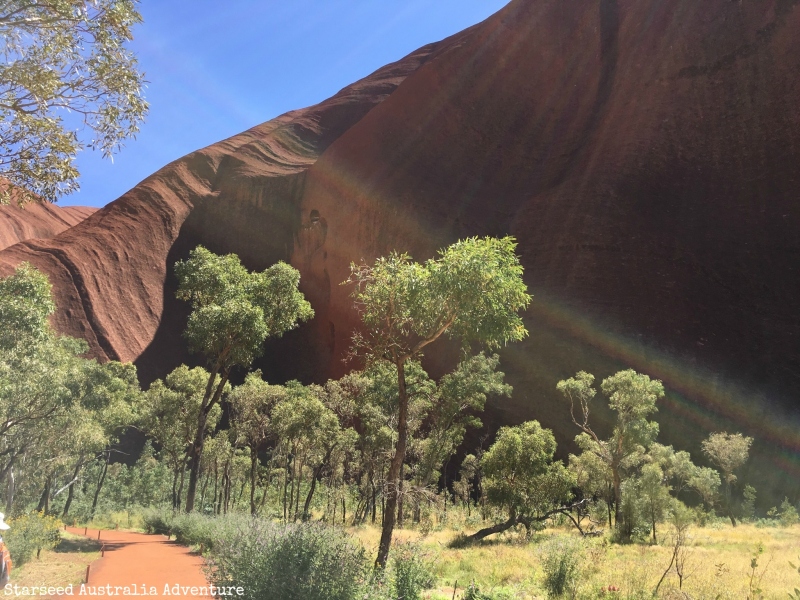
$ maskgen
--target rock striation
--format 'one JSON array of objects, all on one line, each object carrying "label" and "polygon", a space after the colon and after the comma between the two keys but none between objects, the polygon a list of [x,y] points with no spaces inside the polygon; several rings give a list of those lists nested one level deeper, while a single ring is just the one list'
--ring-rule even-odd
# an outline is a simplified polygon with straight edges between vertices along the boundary
[{"label": "rock striation", "polygon": [[0,205],[0,250],[26,240],[37,238],[51,238],[82,221],[98,209],[92,207],[72,206],[59,207],[51,204],[28,204],[23,207],[18,206],[15,202],[7,205]]},{"label": "rock striation", "polygon": [[[218,252],[237,252],[250,268],[262,268],[279,259],[291,261],[303,274],[302,284],[318,315],[310,325],[269,345],[263,368],[274,379],[324,380],[349,368],[342,363],[356,319],[343,281],[352,262],[400,249],[424,260],[445,244],[469,235],[515,235],[534,302],[526,317],[531,338],[503,352],[503,367],[515,388],[514,401],[491,405],[489,427],[534,417],[555,430],[561,444],[576,434],[554,389],[557,381],[583,368],[603,377],[627,365],[663,379],[671,391],[659,414],[664,440],[698,452],[698,437],[711,428],[744,431],[760,439],[761,461],[800,479],[800,446],[796,434],[800,388],[800,91],[800,11],[797,0],[597,0],[516,0],[484,22],[389,65],[318,105],[290,113],[171,163],[82,223],[49,240],[30,240],[0,252],[0,272],[25,259],[49,273],[61,307],[54,321],[63,332],[87,338],[96,357],[136,360],[145,381],[161,375],[188,358],[181,337],[187,310],[175,301],[171,265],[199,242]],[[443,370],[456,356],[452,347],[431,348],[427,360],[432,371]]]}]

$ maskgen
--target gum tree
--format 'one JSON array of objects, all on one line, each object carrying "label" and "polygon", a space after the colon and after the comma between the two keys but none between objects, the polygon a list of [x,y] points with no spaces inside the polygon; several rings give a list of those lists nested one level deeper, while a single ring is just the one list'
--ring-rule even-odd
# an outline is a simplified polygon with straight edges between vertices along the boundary
[{"label": "gum tree", "polygon": [[617,415],[612,434],[608,439],[601,439],[589,424],[590,403],[596,392],[593,387],[594,376],[583,371],[578,372],[576,376],[559,382],[557,388],[570,403],[570,412],[573,422],[583,432],[574,439],[582,450],[593,454],[610,470],[615,508],[615,527],[622,523],[622,483],[628,471],[643,461],[645,451],[654,442],[659,430],[658,423],[647,419],[656,410],[656,401],[664,396],[664,388],[659,380],[651,380],[649,376],[627,369],[603,380],[600,388],[609,399],[609,406]]},{"label": "gum tree", "polygon": [[[271,413],[274,407],[286,399],[286,390],[284,386],[271,385],[264,381],[260,370],[248,374],[243,384],[233,389],[228,398],[231,408],[231,415],[236,445],[247,447],[250,452],[250,510],[252,515],[256,515],[259,507],[256,503],[255,494],[258,477],[259,451],[269,438],[272,431]],[[268,493],[265,488],[264,497]]]},{"label": "gum tree", "polygon": [[577,523],[568,512],[577,505],[567,505],[572,497],[572,489],[575,484],[575,476],[559,461],[553,460],[557,444],[551,430],[542,428],[537,421],[529,421],[515,427],[504,427],[499,430],[496,441],[482,457],[480,464],[484,477],[484,485],[489,503],[505,511],[509,517],[506,521],[480,530],[465,539],[469,542],[478,541],[490,535],[505,531],[518,524],[523,524],[528,532],[537,524],[556,514],[564,514]]},{"label": "gum tree", "polygon": [[385,568],[396,520],[401,471],[408,445],[408,414],[409,400],[405,377],[406,366],[409,361],[418,360],[426,347],[444,336],[460,340],[466,349],[473,343],[492,349],[524,338],[527,332],[518,313],[529,305],[530,298],[522,278],[523,269],[515,253],[516,243],[512,237],[497,239],[486,237],[460,241],[439,252],[437,257],[422,263],[414,262],[408,255],[394,252],[370,265],[364,263],[351,265],[351,275],[346,282],[355,286],[353,297],[364,326],[364,332],[354,336],[354,350],[362,355],[368,363],[385,360],[396,366],[398,393],[397,436],[387,478],[387,495],[376,567]]},{"label": "gum tree", "polygon": [[179,283],[177,298],[191,302],[192,309],[185,334],[191,350],[204,356],[208,362],[209,376],[199,413],[193,444],[190,450],[191,466],[186,502],[186,513],[193,510],[205,436],[207,418],[210,412],[220,401],[232,369],[237,366],[248,367],[263,351],[263,344],[267,338],[278,337],[313,317],[313,310],[298,288],[300,272],[280,261],[262,272],[248,272],[235,254],[219,256],[199,245],[190,254],[188,260],[176,262],[175,270]]},{"label": "gum tree", "polygon": [[[168,463],[173,472],[172,493],[172,507],[175,511],[180,508],[187,461],[190,457],[190,450],[196,434],[196,429],[209,376],[208,372],[201,367],[190,368],[185,365],[180,365],[162,380],[155,380],[146,393],[147,413],[143,420],[144,430],[158,442],[163,460]],[[205,435],[209,435],[215,428],[221,416],[221,408],[216,404],[209,410],[205,420]]]},{"label": "gum tree", "polygon": [[[132,28],[142,20],[136,9],[137,0],[5,0],[0,3],[0,143],[0,175],[12,184],[0,191],[0,204],[8,201],[12,195],[20,202],[40,199],[51,202],[78,189],[78,171],[74,165],[75,155],[86,145],[109,156],[120,148],[122,141],[135,135],[149,107],[140,94],[145,80],[134,55],[125,45],[132,37]],[[79,128],[90,131],[87,136],[79,135]]]},{"label": "gum tree", "polygon": [[732,506],[732,486],[736,483],[737,477],[734,472],[742,466],[748,460],[752,438],[746,437],[739,433],[733,434],[722,432],[710,434],[708,438],[702,442],[703,451],[710,460],[721,471],[724,484],[725,510],[733,526],[737,525]]}]

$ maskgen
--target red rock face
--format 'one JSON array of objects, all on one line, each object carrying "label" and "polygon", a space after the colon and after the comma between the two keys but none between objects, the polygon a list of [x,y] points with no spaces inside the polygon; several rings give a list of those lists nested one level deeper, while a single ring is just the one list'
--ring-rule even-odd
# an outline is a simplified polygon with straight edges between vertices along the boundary
[{"label": "red rock face", "polygon": [[51,238],[82,221],[97,209],[91,207],[71,206],[61,207],[50,204],[28,204],[22,209],[14,203],[0,207],[0,250],[29,239],[40,238]]},{"label": "red rock face", "polygon": [[[58,328],[88,338],[96,355],[137,361],[145,379],[163,375],[187,357],[181,336],[187,309],[175,301],[171,265],[198,242],[215,251],[238,252],[250,268],[262,268],[278,259],[289,260],[302,271],[304,289],[318,314],[313,323],[270,345],[263,366],[272,378],[323,379],[341,374],[354,318],[344,281],[351,261],[370,260],[396,247],[424,260],[445,244],[469,235],[516,235],[534,302],[526,317],[530,338],[503,353],[503,366],[515,388],[513,401],[493,405],[487,420],[494,424],[533,418],[554,429],[561,444],[576,434],[555,392],[556,381],[584,368],[602,377],[628,365],[664,380],[671,392],[658,413],[664,441],[698,452],[697,437],[708,429],[742,430],[761,439],[762,465],[798,476],[797,407],[794,400],[800,393],[800,202],[800,11],[797,0],[692,0],[516,0],[489,20],[389,66],[318,106],[296,111],[172,163],[80,225],[47,242],[28,242],[0,253],[0,269],[28,259],[50,275],[59,294]],[[426,357],[433,372],[444,370],[455,355],[447,346],[431,349]]]}]

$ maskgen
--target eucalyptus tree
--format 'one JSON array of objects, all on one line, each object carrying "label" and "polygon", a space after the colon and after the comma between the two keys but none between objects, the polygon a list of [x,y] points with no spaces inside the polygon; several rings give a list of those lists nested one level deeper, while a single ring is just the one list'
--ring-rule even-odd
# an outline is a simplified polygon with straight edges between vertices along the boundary
[{"label": "eucalyptus tree", "polygon": [[[155,380],[146,393],[146,406],[142,421],[145,432],[155,440],[160,447],[162,457],[170,466],[173,472],[172,497],[173,510],[180,508],[187,462],[190,457],[190,448],[195,439],[197,425],[201,415],[203,400],[209,376],[208,372],[201,367],[190,368],[182,364],[174,370],[163,380]],[[204,430],[203,436],[213,432],[221,416],[221,409],[219,405],[213,405],[203,419]],[[228,384],[223,391],[230,389]]]},{"label": "eucalyptus tree", "polygon": [[603,381],[600,387],[609,400],[609,406],[617,415],[611,437],[606,440],[601,439],[589,423],[590,403],[596,392],[593,387],[594,376],[583,371],[578,372],[575,377],[560,381],[556,387],[570,403],[570,414],[574,424],[583,432],[574,439],[583,452],[592,453],[610,469],[614,495],[615,525],[619,526],[622,521],[622,482],[634,468],[645,461],[645,453],[657,436],[659,428],[657,422],[647,420],[651,414],[657,411],[656,401],[664,396],[664,388],[659,380],[651,380],[648,376],[629,369],[619,372]]},{"label": "eucalyptus tree", "polygon": [[[94,360],[81,360],[80,378],[75,383],[73,393],[77,400],[66,415],[67,423],[61,427],[62,442],[58,448],[69,449],[73,467],[68,483],[59,489],[55,495],[67,490],[68,495],[64,505],[62,516],[68,515],[74,496],[74,488],[84,467],[94,458],[103,458],[104,472],[107,468],[112,446],[119,441],[119,437],[126,429],[140,420],[142,407],[142,394],[139,387],[136,368],[133,364],[111,361],[101,364]],[[92,514],[95,510],[101,484],[96,491]]]},{"label": "eucalyptus tree", "polygon": [[584,452],[578,455],[569,454],[568,467],[575,477],[577,487],[581,489],[585,497],[589,497],[604,502],[606,510],[608,527],[613,527],[612,511],[615,498],[613,477],[610,465],[600,457],[591,452]]},{"label": "eucalyptus tree", "polygon": [[[271,385],[264,381],[259,370],[248,374],[243,384],[234,388],[228,396],[228,401],[231,407],[231,415],[235,444],[249,448],[250,457],[250,513],[256,516],[259,506],[265,502],[256,503],[256,491],[258,479],[259,452],[273,434],[271,414],[275,406],[287,398],[286,387]],[[269,484],[268,480],[263,494],[266,496]]]},{"label": "eucalyptus tree", "polygon": [[725,509],[733,527],[737,524],[733,509],[732,488],[737,480],[736,471],[745,464],[748,459],[752,438],[744,436],[740,433],[732,434],[724,432],[711,433],[702,443],[703,451],[709,459],[721,471],[724,488]]},{"label": "eucalyptus tree", "polygon": [[[325,405],[313,388],[303,386],[297,382],[289,382],[286,386],[286,398],[273,409],[273,422],[276,434],[283,448],[283,454],[286,459],[282,502],[284,519],[295,521],[299,518],[307,518],[311,500],[322,468],[327,462],[336,446],[345,441],[338,419],[335,413]],[[309,469],[311,474],[308,490],[302,513],[300,511],[301,486],[305,467]]]},{"label": "eucalyptus tree", "polygon": [[473,485],[473,480],[475,479],[479,469],[479,462],[477,458],[474,454],[467,454],[463,459],[459,471],[459,477],[453,484],[454,494],[462,503],[467,510],[469,516],[471,516],[472,499],[474,490]]},{"label": "eucalyptus tree", "polygon": [[[3,0],[0,7],[0,175],[12,184],[0,193],[0,204],[13,196],[20,202],[39,199],[54,201],[78,188],[78,171],[74,163],[77,152],[87,145],[109,156],[119,149],[125,139],[135,136],[148,108],[141,94],[145,79],[133,53],[125,44],[132,39],[132,28],[142,20],[136,8],[138,0]],[[91,131],[88,137],[75,131],[79,128]]]},{"label": "eucalyptus tree", "polygon": [[351,265],[351,274],[347,282],[354,285],[353,297],[365,329],[354,336],[354,350],[369,362],[388,361],[397,369],[398,403],[397,438],[387,477],[387,498],[376,565],[382,568],[386,565],[397,514],[401,473],[408,442],[408,417],[409,399],[405,377],[406,364],[419,359],[426,347],[444,336],[460,340],[466,349],[472,343],[491,348],[522,339],[527,333],[518,312],[528,306],[530,299],[522,278],[523,269],[515,253],[516,243],[511,237],[499,239],[486,237],[463,240],[439,251],[438,256],[421,264],[413,261],[408,255],[395,252],[371,265],[364,263]]},{"label": "eucalyptus tree", "polygon": [[[4,326],[0,336],[0,438],[2,462],[1,477],[6,479],[6,512],[11,513],[18,481],[14,468],[28,454],[27,473],[18,473],[24,476],[35,476],[40,486],[39,507],[47,511],[52,498],[68,490],[63,515],[68,513],[74,494],[74,486],[82,470],[93,458],[104,453],[124,429],[136,420],[140,395],[135,366],[113,361],[103,364],[80,357],[88,348],[82,341],[56,335],[47,321],[55,309],[47,277],[26,264],[21,264],[10,277],[0,279],[0,320]],[[67,482],[56,491],[52,488],[65,473]],[[57,436],[59,444],[51,444]]]},{"label": "eucalyptus tree", "polygon": [[186,502],[186,512],[193,510],[208,415],[220,401],[232,369],[237,366],[246,367],[263,352],[263,344],[267,338],[278,337],[313,317],[313,310],[298,289],[299,271],[280,261],[262,272],[249,273],[235,254],[219,256],[200,246],[192,250],[188,259],[176,263],[175,270],[179,283],[177,298],[191,302],[192,308],[185,334],[191,350],[204,356],[209,365],[209,376],[201,404],[190,454],[191,467]]},{"label": "eucalyptus tree", "polygon": [[16,268],[13,274],[0,280],[0,320],[3,324],[0,334],[0,479],[6,482],[6,513],[11,512],[19,482],[15,468],[24,461],[36,469],[35,461],[26,461],[25,456],[33,452],[38,456],[49,447],[52,438],[46,434],[47,424],[62,416],[75,401],[73,384],[80,376],[80,361],[77,357],[88,349],[84,342],[70,338],[57,336],[49,325],[48,318],[55,310],[50,284],[46,276],[24,262]]},{"label": "eucalyptus tree", "polygon": [[494,443],[482,456],[480,463],[484,476],[484,485],[488,503],[502,510],[507,514],[507,520],[482,529],[466,539],[471,542],[480,540],[490,535],[504,531],[521,523],[529,532],[537,524],[558,513],[568,515],[573,506],[569,504],[572,499],[572,489],[575,484],[574,475],[559,461],[554,461],[556,442],[551,430],[542,428],[537,421],[529,421],[518,426],[501,428]]},{"label": "eucalyptus tree", "polygon": [[500,358],[496,355],[486,356],[483,352],[462,361],[453,372],[445,375],[439,381],[419,437],[419,459],[414,468],[416,488],[425,489],[440,478],[441,470],[454,454],[464,439],[467,428],[479,428],[482,424],[477,414],[483,411],[488,396],[510,396],[513,388],[503,382],[504,374],[497,370]]},{"label": "eucalyptus tree", "polygon": [[691,491],[697,494],[707,507],[711,507],[717,495],[721,483],[719,473],[710,467],[700,467],[693,462],[689,453],[685,451],[675,451],[672,446],[664,446],[655,442],[649,449],[650,460],[659,465],[663,470],[665,482],[671,487],[676,497],[685,491]]}]

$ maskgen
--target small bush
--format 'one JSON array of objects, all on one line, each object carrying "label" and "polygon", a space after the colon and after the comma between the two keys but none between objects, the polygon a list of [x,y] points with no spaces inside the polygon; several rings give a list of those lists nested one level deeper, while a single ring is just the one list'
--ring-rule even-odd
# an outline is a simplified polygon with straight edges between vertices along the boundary
[{"label": "small bush", "polygon": [[60,538],[60,529],[64,526],[59,520],[52,516],[48,516],[41,512],[34,512],[9,520],[10,528],[3,537],[15,565],[19,566],[29,561],[34,555],[38,556],[41,549],[51,549],[58,545]]},{"label": "small bush", "polygon": [[788,498],[785,497],[779,508],[779,517],[781,524],[786,527],[794,525],[800,522],[800,517],[796,508],[789,502]]},{"label": "small bush", "polygon": [[472,582],[469,587],[465,591],[462,600],[495,600],[489,595],[485,594]]},{"label": "small bush", "polygon": [[242,586],[245,591],[244,600],[352,600],[362,598],[369,572],[364,549],[342,530],[315,523],[284,526],[251,519],[246,523],[240,522],[230,537],[224,536],[215,547],[210,560],[209,576],[215,584]]},{"label": "small bush", "polygon": [[143,523],[143,527],[146,533],[153,534],[171,535],[171,527],[173,516],[172,512],[163,510],[153,509],[144,511],[142,517]]},{"label": "small bush", "polygon": [[391,551],[391,564],[395,595],[398,600],[421,600],[423,589],[428,589],[433,586],[434,580],[430,561],[422,552],[419,546],[411,543],[398,543]]},{"label": "small bush", "polygon": [[583,547],[579,540],[569,537],[558,537],[550,540],[543,545],[541,552],[541,564],[544,574],[543,586],[549,598],[560,598],[566,595],[574,596],[581,573]]}]

